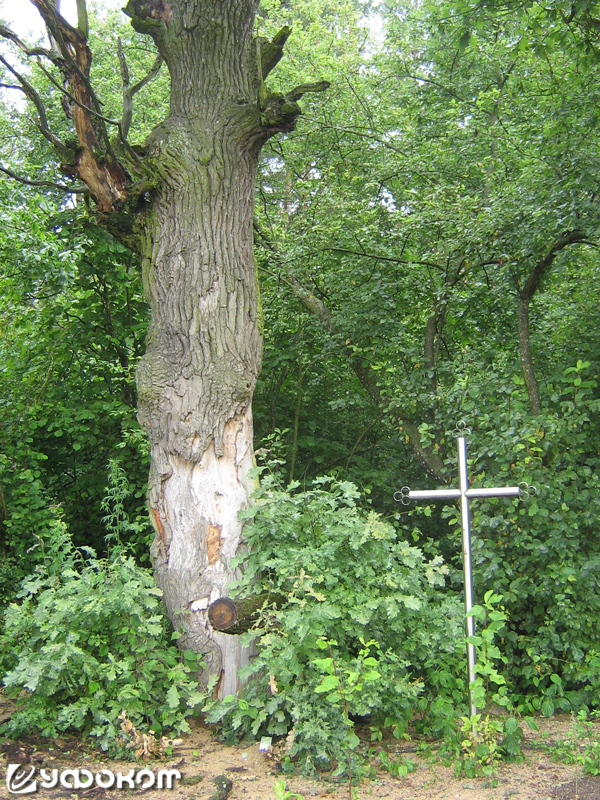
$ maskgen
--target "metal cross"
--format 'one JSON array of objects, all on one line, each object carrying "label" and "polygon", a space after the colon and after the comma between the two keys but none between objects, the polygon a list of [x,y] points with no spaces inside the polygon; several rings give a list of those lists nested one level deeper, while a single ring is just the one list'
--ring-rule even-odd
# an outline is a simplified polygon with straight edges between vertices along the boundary
[{"label": "metal cross", "polygon": [[421,500],[433,500],[460,499],[460,505],[462,528],[463,566],[464,573],[468,676],[470,716],[474,715],[478,712],[473,699],[472,686],[475,679],[475,666],[476,658],[475,647],[469,639],[474,636],[474,617],[470,614],[473,604],[469,509],[470,498],[518,496],[535,494],[536,488],[523,482],[517,486],[494,488],[469,488],[467,468],[467,456],[465,435],[471,433],[464,421],[460,421],[452,435],[457,439],[460,489],[445,488],[432,490],[411,490],[407,486],[394,494],[394,499],[407,506],[412,499]]}]

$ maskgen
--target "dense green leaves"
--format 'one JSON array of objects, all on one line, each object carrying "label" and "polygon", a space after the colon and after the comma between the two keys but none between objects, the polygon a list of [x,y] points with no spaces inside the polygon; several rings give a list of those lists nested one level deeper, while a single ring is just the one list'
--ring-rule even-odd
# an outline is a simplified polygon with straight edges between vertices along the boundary
[{"label": "dense green leaves", "polygon": [[106,483],[105,467],[109,457],[119,453],[127,459],[129,476],[136,486],[129,504],[143,505],[147,453],[138,436],[135,415],[134,369],[142,349],[147,321],[136,264],[126,250],[105,234],[91,227],[79,210],[61,210],[49,202],[38,207],[4,209],[5,229],[3,241],[0,355],[1,430],[0,481],[6,505],[7,552],[24,559],[41,523],[37,518],[49,504],[61,504],[76,542],[102,548],[104,532],[100,522],[100,504]]},{"label": "dense green leaves", "polygon": [[260,644],[259,654],[248,671],[251,681],[241,700],[227,702],[209,718],[222,719],[227,728],[238,734],[245,730],[282,735],[294,725],[295,741],[292,751],[308,764],[325,764],[340,758],[346,743],[348,717],[368,716],[375,722],[395,725],[400,732],[408,724],[415,700],[427,685],[430,665],[454,661],[456,648],[461,645],[461,613],[459,600],[444,593],[446,568],[438,556],[428,560],[420,549],[399,538],[391,526],[372,511],[365,514],[357,507],[358,493],[353,484],[320,478],[310,490],[301,493],[295,483],[285,489],[265,474],[251,510],[245,514],[249,553],[244,555],[245,573],[237,592],[263,590],[288,598],[279,610],[264,607],[259,627],[252,635]]},{"label": "dense green leaves", "polygon": [[96,738],[102,749],[124,753],[132,738],[126,719],[140,732],[189,731],[185,717],[205,699],[197,684],[198,658],[190,650],[182,654],[168,640],[168,623],[163,613],[160,596],[150,572],[141,568],[122,550],[116,550],[109,561],[100,559],[87,547],[84,556],[74,548],[63,522],[57,521],[49,538],[44,543],[43,559],[35,572],[22,583],[17,599],[6,611],[0,652],[7,671],[2,682],[9,697],[19,697],[19,705],[1,731],[14,737],[35,731],[47,737],[72,728]]}]

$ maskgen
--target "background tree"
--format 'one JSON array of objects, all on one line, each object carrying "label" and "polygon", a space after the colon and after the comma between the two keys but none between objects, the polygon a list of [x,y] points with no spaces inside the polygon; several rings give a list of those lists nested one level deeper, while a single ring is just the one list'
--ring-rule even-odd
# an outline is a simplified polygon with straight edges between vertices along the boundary
[{"label": "background tree", "polygon": [[529,331],[530,306],[552,269],[558,269],[571,252],[580,260],[585,246],[594,245],[597,231],[597,155],[589,133],[594,123],[595,96],[587,97],[589,78],[583,78],[579,52],[551,51],[544,61],[514,42],[518,19],[490,20],[460,44],[464,30],[444,7],[391,15],[386,46],[380,53],[361,55],[361,65],[339,67],[339,104],[346,115],[342,120],[330,102],[318,127],[322,141],[302,179],[286,183],[284,175],[302,175],[296,160],[297,140],[277,144],[279,161],[273,160],[263,201],[265,220],[259,222],[257,242],[272,273],[299,298],[303,308],[337,340],[329,346],[352,368],[362,397],[367,396],[406,439],[414,458],[441,481],[444,442],[436,441],[442,455],[422,440],[421,425],[436,426],[457,405],[454,393],[442,410],[445,394],[478,351],[488,363],[514,369],[506,332],[519,356],[532,409],[539,414],[541,401],[532,359],[540,357]]},{"label": "background tree", "polygon": [[[597,65],[583,46],[560,48],[552,38],[537,52],[521,35],[522,21],[517,15],[485,13],[467,30],[452,6],[390,7],[386,42],[380,50],[364,54],[357,69],[346,63],[336,74],[336,102],[346,115],[338,116],[332,102],[317,110],[319,143],[308,165],[298,139],[285,139],[265,168],[257,232],[258,260],[265,270],[265,307],[279,329],[294,335],[267,342],[266,369],[273,359],[277,403],[261,410],[263,420],[275,420],[296,452],[294,476],[314,476],[325,459],[320,449],[343,430],[344,440],[332,469],[369,487],[376,507],[394,513],[390,497],[401,481],[414,486],[446,481],[456,468],[450,430],[458,416],[467,416],[478,435],[472,446],[482,454],[474,468],[480,480],[513,483],[518,475],[540,487],[544,500],[505,514],[491,502],[478,509],[475,522],[482,534],[475,545],[478,591],[501,585],[510,613],[510,632],[504,648],[516,681],[522,688],[533,679],[551,691],[551,673],[564,676],[563,692],[550,703],[576,702],[585,654],[598,646],[596,634],[585,624],[574,626],[573,585],[581,580],[583,620],[596,615],[595,582],[586,565],[597,563],[598,553],[590,498],[594,497],[598,400],[596,300],[598,222],[597,85]],[[408,532],[455,562],[460,549],[451,509],[429,508],[406,517],[395,511]],[[301,372],[288,357],[316,341],[318,357],[304,358]],[[569,624],[561,622],[559,609],[568,607]],[[289,324],[290,309],[296,309],[294,328]],[[297,418],[300,379],[302,404]]]}]

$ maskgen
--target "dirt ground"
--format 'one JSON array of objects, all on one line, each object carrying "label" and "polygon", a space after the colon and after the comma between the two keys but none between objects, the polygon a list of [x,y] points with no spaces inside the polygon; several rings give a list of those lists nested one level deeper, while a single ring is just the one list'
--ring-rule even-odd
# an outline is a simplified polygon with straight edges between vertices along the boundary
[{"label": "dirt ground", "polygon": [[[36,742],[32,740],[3,744],[0,762],[0,800],[8,800],[18,795],[8,792],[6,777],[7,764],[22,763],[28,769],[89,769],[93,774],[105,769],[126,774],[131,768],[176,769],[182,774],[171,790],[115,789],[90,788],[86,789],[39,789],[32,797],[113,800],[134,794],[144,794],[151,800],[276,800],[274,784],[283,779],[287,790],[306,798],[328,798],[332,800],[347,800],[349,796],[348,784],[335,783],[323,776],[319,780],[281,774],[278,752],[260,753],[258,743],[244,743],[230,748],[221,744],[210,729],[199,723],[167,761],[135,764],[102,760],[76,739]],[[355,787],[354,799],[419,800],[570,800],[600,800],[600,777],[585,777],[581,768],[556,763],[542,745],[565,739],[572,724],[571,717],[565,715],[540,722],[540,733],[526,730],[525,757],[524,763],[499,765],[497,775],[498,785],[494,788],[484,779],[455,779],[453,768],[418,757],[415,742],[393,743],[387,746],[389,754],[408,756],[418,767],[404,778],[395,778],[384,772],[378,772],[375,778],[363,781]],[[226,776],[225,787],[220,790],[213,780],[219,776]]]}]

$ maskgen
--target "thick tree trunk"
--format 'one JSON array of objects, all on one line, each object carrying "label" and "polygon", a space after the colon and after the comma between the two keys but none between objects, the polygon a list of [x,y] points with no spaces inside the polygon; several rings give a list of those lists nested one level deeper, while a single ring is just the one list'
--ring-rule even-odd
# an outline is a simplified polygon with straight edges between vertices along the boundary
[{"label": "thick tree trunk", "polygon": [[196,4],[194,19],[170,41],[165,34],[159,45],[172,77],[171,115],[153,134],[148,158],[161,179],[144,222],[142,252],[145,293],[153,311],[146,352],[138,367],[138,418],[150,436],[152,461],[147,499],[157,535],[151,549],[158,585],[163,589],[166,608],[175,628],[184,632],[179,643],[205,655],[206,676],[218,675],[220,696],[237,691],[237,669],[247,661],[249,653],[240,647],[238,638],[214,631],[208,618],[208,604],[228,593],[228,584],[237,574],[230,561],[239,554],[242,532],[237,513],[248,506],[252,483],[248,474],[253,464],[251,400],[260,368],[262,345],[259,291],[253,255],[252,227],[254,187],[260,144],[256,94],[257,72],[253,67],[252,36],[255,2]]},{"label": "thick tree trunk", "polygon": [[[251,400],[261,364],[262,339],[259,289],[253,254],[252,222],[255,180],[261,146],[275,133],[292,131],[300,111],[297,101],[308,92],[321,92],[329,86],[325,81],[300,85],[284,95],[270,90],[264,82],[281,57],[290,29],[285,27],[270,41],[252,37],[258,0],[129,0],[125,10],[136,30],[153,37],[160,54],[148,76],[131,88],[124,52],[118,50],[124,86],[124,104],[117,137],[110,139],[103,109],[90,82],[92,54],[88,44],[88,23],[84,0],[78,0],[78,26],[73,28],[60,14],[53,0],[32,0],[45,21],[53,48],[29,48],[5,27],[0,32],[29,56],[43,56],[59,69],[67,86],[65,102],[78,139],[66,145],[50,129],[42,98],[24,76],[4,62],[36,108],[41,133],[57,149],[65,173],[84,182],[95,205],[96,221],[141,255],[145,293],[153,313],[145,354],[137,368],[138,417],[150,439],[152,461],[147,500],[157,536],[150,551],[170,619],[183,634],[179,643],[205,655],[206,677],[217,676],[220,696],[237,691],[237,669],[249,658],[236,637],[213,630],[207,612],[210,603],[228,593],[228,583],[237,576],[231,560],[241,551],[241,529],[237,513],[248,506],[252,484],[249,473],[253,463]],[[134,94],[156,74],[163,60],[171,77],[170,116],[154,130],[144,148],[132,148],[127,141]]]},{"label": "thick tree trunk", "polygon": [[293,131],[300,109],[296,101],[306,93],[324,91],[327,82],[303,84],[285,95],[270,91],[264,81],[281,57],[290,29],[284,28],[270,41],[252,38],[258,0],[130,0],[126,10],[135,28],[152,36],[171,75],[170,117],[153,131],[144,161],[150,191],[150,207],[142,213],[139,228],[145,292],[153,312],[146,352],[138,367],[138,418],[150,437],[152,461],[147,499],[157,535],[150,552],[172,624],[184,632],[179,644],[204,654],[207,665],[205,677],[217,676],[219,697],[237,692],[237,670],[248,661],[249,651],[240,647],[239,638],[214,631],[207,613],[209,604],[228,593],[228,585],[237,575],[231,560],[239,554],[242,542],[238,512],[248,506],[252,485],[249,475],[253,462],[251,403],[262,357],[262,317],[253,248],[254,186],[261,147],[273,133]]}]

